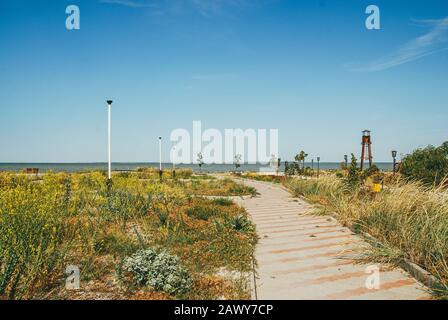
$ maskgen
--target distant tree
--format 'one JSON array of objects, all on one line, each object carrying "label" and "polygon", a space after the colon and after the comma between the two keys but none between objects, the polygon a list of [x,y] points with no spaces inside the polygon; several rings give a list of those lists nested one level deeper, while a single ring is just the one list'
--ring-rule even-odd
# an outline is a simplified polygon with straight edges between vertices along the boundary
[{"label": "distant tree", "polygon": [[357,186],[361,183],[362,179],[361,178],[360,171],[358,168],[357,164],[357,160],[353,153],[351,155],[351,162],[348,168],[348,174],[346,178],[346,181],[349,186],[353,187]]},{"label": "distant tree", "polygon": [[241,154],[237,154],[236,156],[235,154],[234,161],[235,171],[237,171],[240,166],[241,168],[241,162],[242,156]]},{"label": "distant tree", "polygon": [[197,155],[197,160],[199,167],[201,173],[202,171],[202,167],[204,163],[203,159],[203,155],[202,152],[199,152]]},{"label": "distant tree", "polygon": [[419,180],[428,185],[434,184],[439,185],[448,175],[448,141],[437,147],[435,147],[430,145],[425,148],[415,150],[414,152],[403,157],[400,167],[400,171],[403,176],[409,179]]},{"label": "distant tree", "polygon": [[[305,172],[305,160],[308,155],[305,151],[301,150],[300,153],[295,156],[295,158],[294,158],[299,165],[299,167],[298,167],[300,172],[303,173]],[[300,164],[302,164],[302,166],[300,169]]]},{"label": "distant tree", "polygon": [[365,178],[376,175],[380,172],[380,170],[374,163],[372,166],[367,169],[363,172],[363,179],[367,179]]}]

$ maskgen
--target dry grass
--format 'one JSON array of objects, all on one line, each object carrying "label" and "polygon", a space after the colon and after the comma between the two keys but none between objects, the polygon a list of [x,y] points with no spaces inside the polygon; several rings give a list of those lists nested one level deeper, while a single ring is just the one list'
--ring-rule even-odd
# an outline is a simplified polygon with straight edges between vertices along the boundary
[{"label": "dry grass", "polygon": [[187,181],[178,182],[182,187],[185,192],[191,195],[210,196],[241,196],[250,195],[254,196],[257,194],[256,189],[236,182],[229,178],[225,178],[223,179],[191,179]]},{"label": "dry grass", "polygon": [[394,181],[380,194],[372,194],[361,187],[351,189],[340,179],[335,176],[325,176],[319,179],[301,180],[290,180],[285,184],[297,195],[302,195],[323,205],[328,210],[334,211],[342,223],[351,226],[360,231],[369,233],[381,242],[383,246],[374,252],[373,256],[392,262],[398,262],[401,258],[406,258],[427,270],[438,278],[445,288],[438,293],[447,298],[448,288],[448,190],[442,187],[434,188],[426,187],[417,182]]}]

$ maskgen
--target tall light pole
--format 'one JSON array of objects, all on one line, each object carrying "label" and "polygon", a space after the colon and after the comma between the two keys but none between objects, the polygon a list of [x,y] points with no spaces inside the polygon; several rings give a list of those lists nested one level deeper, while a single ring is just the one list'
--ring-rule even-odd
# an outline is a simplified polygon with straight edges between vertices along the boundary
[{"label": "tall light pole", "polygon": [[345,164],[346,170],[348,167],[348,155],[344,155]]},{"label": "tall light pole", "polygon": [[320,157],[317,157],[317,176],[319,179],[320,165]]},{"label": "tall light pole", "polygon": [[393,174],[397,173],[396,172],[396,161],[397,151],[393,150],[392,152],[393,162]]},{"label": "tall light pole", "polygon": [[162,144],[161,145],[162,141],[162,137],[159,136],[158,140],[159,138],[159,169],[161,172],[162,168],[162,146],[161,148]]},{"label": "tall light pole", "polygon": [[111,100],[107,100],[108,110],[108,178],[109,180],[112,178],[111,171],[111,108],[113,101]]},{"label": "tall light pole", "polygon": [[175,162],[176,158],[175,160],[176,154],[176,148],[175,146],[172,148],[173,152],[173,160],[172,158],[173,164],[173,172],[175,169]]},{"label": "tall light pole", "polygon": [[162,138],[163,137],[159,136],[159,166],[159,177],[161,181],[162,179],[162,174],[163,176],[162,167]]},{"label": "tall light pole", "polygon": [[173,168],[172,175],[174,179],[176,174],[175,168],[176,156],[176,148],[174,145],[172,149],[173,151],[172,158],[173,164]]}]

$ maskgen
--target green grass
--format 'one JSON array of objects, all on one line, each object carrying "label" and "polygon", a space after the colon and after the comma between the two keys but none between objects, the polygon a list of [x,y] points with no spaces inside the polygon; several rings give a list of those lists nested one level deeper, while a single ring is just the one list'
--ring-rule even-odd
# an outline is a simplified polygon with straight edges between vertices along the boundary
[{"label": "green grass", "polygon": [[[94,294],[112,280],[117,297],[129,299],[147,297],[177,298],[168,292],[178,292],[174,289],[160,293],[149,287],[130,288],[117,278],[116,268],[128,257],[139,250],[147,248],[157,248],[177,257],[186,268],[193,282],[188,292],[183,292],[182,297],[188,299],[198,298],[215,299],[222,297],[235,298],[248,298],[248,292],[242,293],[240,280],[225,279],[216,274],[219,269],[247,272],[252,264],[252,253],[258,239],[244,209],[225,199],[210,200],[193,197],[183,183],[171,180],[143,179],[140,174],[152,174],[144,170],[138,173],[114,174],[112,189],[107,192],[105,173],[97,172],[66,174],[47,174],[40,181],[35,181],[27,176],[10,173],[0,173],[0,299],[71,298],[70,293],[64,290],[66,265],[80,266],[81,283],[95,283],[93,287],[84,288],[87,294]],[[234,182],[211,179],[187,179],[188,183],[198,181],[195,191],[207,193],[212,183],[216,190],[235,188],[234,192],[247,192],[244,188],[235,187]],[[218,282],[223,287],[215,287]]]}]

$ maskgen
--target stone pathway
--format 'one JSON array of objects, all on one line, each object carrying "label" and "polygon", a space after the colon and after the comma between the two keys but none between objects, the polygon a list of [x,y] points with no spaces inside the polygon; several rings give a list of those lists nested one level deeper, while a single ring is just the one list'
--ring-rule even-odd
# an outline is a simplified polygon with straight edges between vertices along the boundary
[{"label": "stone pathway", "polygon": [[[424,287],[401,269],[390,270],[378,264],[369,266],[354,263],[352,249],[359,247],[363,240],[329,216],[320,216],[310,215],[312,207],[302,200],[292,198],[289,192],[278,186],[268,183],[247,180],[246,184],[256,188],[261,196],[239,201],[251,215],[261,238],[255,254],[258,262],[257,287],[257,299],[264,299],[385,299],[430,299],[430,295]],[[379,289],[368,289],[365,281],[375,279],[371,276],[379,267]]]}]

